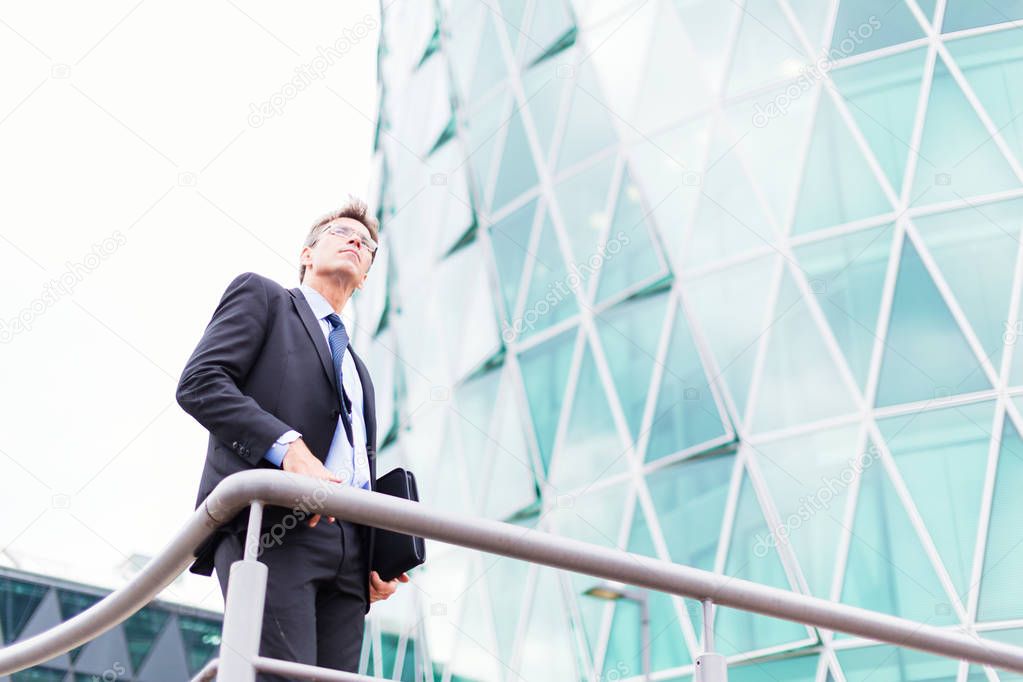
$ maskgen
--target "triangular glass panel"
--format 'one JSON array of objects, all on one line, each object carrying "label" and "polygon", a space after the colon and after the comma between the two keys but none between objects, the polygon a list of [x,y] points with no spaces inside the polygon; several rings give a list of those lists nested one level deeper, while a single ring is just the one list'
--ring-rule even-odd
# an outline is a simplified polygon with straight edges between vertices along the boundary
[{"label": "triangular glass panel", "polygon": [[750,454],[757,462],[783,525],[773,533],[758,540],[755,552],[764,552],[767,546],[777,545],[784,536],[793,550],[812,595],[825,599],[830,598],[839,541],[845,530],[844,517],[854,470],[852,466],[858,454],[860,428],[856,424],[758,444]]},{"label": "triangular glass panel", "polygon": [[916,0],[916,2],[924,14],[929,23],[933,24],[935,19],[935,12],[937,4],[937,0]]},{"label": "triangular glass panel", "polygon": [[[627,500],[631,504],[631,486],[627,483],[618,483],[586,492],[578,496],[570,496],[571,503],[548,511],[546,515],[558,535],[609,548],[622,549],[622,544],[618,540],[622,529]],[[579,611],[582,630],[595,655],[601,644],[600,637],[604,614],[607,606],[606,602],[584,594],[600,582],[597,578],[579,573],[567,573],[568,582]]]},{"label": "triangular glass panel", "polygon": [[809,656],[802,656],[770,661],[762,661],[730,666],[728,672],[729,682],[815,682],[818,668],[818,656],[814,654]]},{"label": "triangular glass panel", "polygon": [[138,672],[171,615],[167,612],[154,607],[145,607],[125,620],[123,627],[131,659],[132,669]]},{"label": "triangular glass panel", "polygon": [[578,265],[577,269],[583,291],[587,289],[586,284],[595,273],[590,261],[598,252],[599,241],[610,224],[608,201],[616,159],[612,156],[601,160],[595,165],[559,183],[556,189],[558,204],[572,247],[572,260]]},{"label": "triangular glass panel", "polygon": [[[519,0],[500,0],[501,19],[504,26],[513,52],[514,52],[518,44],[520,38],[525,35],[522,29],[523,17],[527,3],[522,2]],[[492,46],[496,49],[497,46]]]},{"label": "triangular glass panel", "polygon": [[826,227],[847,223],[892,211],[891,205],[828,93],[824,91],[820,100],[815,127],[809,150],[794,221],[793,232],[799,234]]},{"label": "triangular glass panel", "polygon": [[537,200],[533,199],[494,224],[490,229],[491,242],[501,291],[507,316],[511,319],[516,313],[516,302],[522,278],[523,270],[529,250],[530,239],[536,212]]},{"label": "triangular glass panel", "polygon": [[[745,414],[751,379],[761,337],[774,318],[767,314],[767,303],[772,289],[773,275],[778,264],[778,257],[769,256],[718,271],[687,283],[689,296],[687,301],[694,324],[706,337],[705,342],[717,361],[716,368],[727,384],[738,414]],[[721,310],[729,310],[729,315],[722,315]]]},{"label": "triangular glass panel", "polygon": [[736,95],[770,83],[784,80],[799,75],[809,61],[798,38],[775,0],[747,0],[744,6],[733,58],[727,91],[729,95]]},{"label": "triangular glass panel", "polygon": [[[1023,120],[1020,116],[1020,111],[1023,106],[1023,95],[1017,87],[1006,87],[1006,83],[1019,83],[1023,76],[1023,43],[1015,31],[1002,31],[949,42],[948,49],[986,112],[1018,161],[1023,159]],[[1020,16],[1023,16],[1023,2],[1019,2]]]},{"label": "triangular glass panel", "polygon": [[531,255],[533,262],[532,276],[526,297],[522,317],[514,320],[513,327],[520,337],[525,338],[570,317],[578,311],[578,305],[574,294],[569,283],[570,275],[564,261],[549,213],[544,220],[536,253]]},{"label": "triangular glass panel", "polygon": [[547,56],[558,53],[558,45],[563,50],[567,35],[574,35],[575,27],[564,2],[558,1],[551,2],[538,2],[533,4],[532,14],[529,20],[529,30],[524,32],[525,54],[525,60],[527,64],[536,62]]},{"label": "triangular glass panel", "polygon": [[638,438],[640,424],[650,388],[651,374],[657,354],[657,346],[662,328],[669,296],[665,294],[628,300],[595,315],[597,329],[626,419],[633,437]]},{"label": "triangular glass panel", "polygon": [[459,431],[461,448],[465,456],[465,473],[470,490],[477,491],[486,488],[485,474],[488,462],[484,454],[490,445],[488,437],[493,410],[496,400],[501,374],[500,370],[493,370],[474,377],[458,386],[455,391],[455,402],[457,409],[453,410],[452,426]]},{"label": "triangular glass panel", "polygon": [[762,248],[775,242],[778,236],[757,199],[757,194],[737,156],[730,151],[734,143],[720,131],[710,148],[706,173],[702,179],[702,185],[691,237],[684,250],[682,263],[688,267],[696,267],[757,248]]},{"label": "triangular glass panel", "polygon": [[[706,162],[709,174],[717,165],[718,159],[725,155],[741,159],[747,175],[759,190],[766,210],[778,226],[789,220],[804,171],[801,155],[793,151],[805,149],[808,134],[814,123],[814,106],[820,89],[814,86],[794,98],[790,83],[726,105],[725,116],[730,129],[737,135],[734,145],[714,148]],[[723,204],[725,210],[737,211],[735,205]],[[751,195],[745,201],[755,201],[755,197]]]},{"label": "triangular glass panel", "polygon": [[[452,680],[495,680],[500,679],[502,664],[497,644],[494,640],[494,630],[489,611],[484,606],[484,598],[483,594],[484,580],[480,579],[466,587],[459,599],[462,603],[460,621],[458,628],[459,635],[451,658],[448,662],[448,670]],[[391,672],[393,666],[385,666],[385,675]]]},{"label": "triangular glass panel", "polygon": [[[725,569],[725,575],[787,590],[791,590],[784,568],[775,548],[759,541],[770,534],[766,522],[747,472],[743,474]],[[735,609],[721,607],[716,609],[714,625],[716,649],[727,655],[765,648],[808,638],[807,630],[802,625]]]},{"label": "triangular glass panel", "polygon": [[470,112],[467,129],[468,149],[464,162],[468,163],[476,190],[477,206],[484,205],[483,197],[489,186],[494,173],[493,165],[500,129],[506,122],[510,114],[508,92],[501,92],[490,98]]},{"label": "triangular glass panel", "polygon": [[982,390],[990,388],[978,361],[921,260],[914,245],[907,236],[903,245],[880,373],[876,404],[882,406],[932,399],[937,397]]},{"label": "triangular glass panel", "polygon": [[725,435],[727,430],[692,335],[684,307],[679,306],[676,312],[654,412],[646,454],[647,461],[665,457]]},{"label": "triangular glass panel", "polygon": [[1017,21],[1023,18],[1023,0],[1001,0],[997,3],[979,2],[972,0],[948,0],[946,7],[942,31],[947,32],[956,31],[983,26]]},{"label": "triangular glass panel", "polygon": [[717,0],[675,0],[673,4],[677,10],[694,50],[698,53],[701,68],[714,91],[719,93],[724,87],[725,69],[730,62],[734,26],[743,16],[742,7],[733,3],[722,3]]},{"label": "triangular glass panel", "polygon": [[965,602],[971,585],[971,576],[987,463],[994,402],[983,402],[878,420],[878,424],[909,492],[961,599]]},{"label": "triangular glass panel", "polygon": [[179,615],[178,619],[180,632],[186,653],[189,674],[194,675],[218,653],[221,639],[221,623],[213,620],[188,616]]},{"label": "triangular glass panel", "polygon": [[873,443],[857,465],[862,472],[846,565],[841,601],[847,604],[934,625],[950,625],[957,622],[955,614],[905,509],[884,469],[879,449]]},{"label": "triangular glass panel", "polygon": [[[668,551],[673,562],[709,571],[713,570],[735,459],[734,455],[722,455],[707,458],[688,460],[659,469],[647,476],[646,481]],[[706,522],[693,523],[693,519],[701,519]]]},{"label": "triangular glass panel", "polygon": [[956,200],[1021,187],[1018,179],[940,57],[936,61],[933,80],[919,152],[919,160],[910,197],[913,206]]},{"label": "triangular glass panel", "polygon": [[439,24],[434,26],[434,30],[418,63],[417,68],[420,66],[435,53],[440,49],[440,27]]},{"label": "triangular glass panel", "polygon": [[709,140],[707,119],[701,118],[665,132],[639,140],[630,150],[631,168],[642,187],[650,207],[649,216],[657,228],[669,258],[674,263],[681,264],[683,251],[683,237],[692,218],[694,208],[701,191],[698,169],[703,167],[706,150]]},{"label": "triangular glass panel", "polygon": [[825,36],[825,31],[829,26],[828,21],[832,6],[828,3],[823,3],[818,0],[789,0],[789,4],[797,21],[801,24],[805,35],[815,52],[819,50],[830,36]]},{"label": "triangular glass panel", "polygon": [[526,629],[529,634],[524,640],[521,649],[521,665],[517,673],[522,680],[575,680],[581,678],[576,668],[575,645],[572,626],[568,614],[558,574],[551,568],[539,567],[536,586]]},{"label": "triangular glass panel", "polygon": [[507,125],[507,135],[500,163],[491,211],[496,211],[513,199],[537,184],[538,180],[532,154],[519,111],[514,110]]},{"label": "triangular glass panel", "polygon": [[566,85],[569,83],[568,79],[558,77],[557,70],[559,66],[555,61],[551,61],[522,73],[522,83],[525,97],[539,144],[543,162],[549,158],[551,142],[557,122]]},{"label": "triangular glass panel", "polygon": [[[650,658],[652,671],[687,665],[690,660],[672,597],[666,593],[654,591],[646,591],[650,615]],[[637,503],[634,513],[627,550],[632,553],[659,559],[651,535],[648,520],[641,505]],[[605,670],[610,672],[610,668],[606,665],[611,655],[611,646],[618,646],[618,637],[613,623],[608,653],[605,657]],[[633,619],[631,628],[637,632],[636,623]],[[615,619],[616,623],[620,619],[616,608]],[[638,654],[642,651],[638,646],[634,651]],[[641,667],[634,667],[633,670],[641,670]],[[628,613],[623,620],[628,621]],[[623,603],[620,599],[617,604]]]},{"label": "triangular glass panel", "polygon": [[[626,101],[625,110],[630,122],[629,127],[645,134],[661,130],[668,125],[688,118],[693,114],[706,107],[706,103],[712,99],[712,93],[705,80],[701,69],[654,68],[636,70],[636,76],[642,80],[634,103]],[[668,3],[661,3],[648,42],[647,63],[655,65],[699,63],[698,58],[689,48],[680,18],[674,8]]]},{"label": "triangular glass panel", "polygon": [[430,149],[427,154],[429,156],[433,154],[442,147],[449,141],[455,137],[457,128],[457,124],[454,112],[452,114],[444,128],[433,145]]},{"label": "triangular glass panel", "polygon": [[522,353],[518,358],[525,390],[545,472],[549,466],[554,437],[562,407],[567,379],[578,330],[572,329]]},{"label": "triangular glass panel", "polygon": [[[172,622],[169,627],[163,628],[147,646],[145,656],[141,667],[136,667],[136,678],[143,680],[168,679],[188,679],[188,672],[185,652],[179,629]],[[129,639],[129,645],[133,660],[135,660],[136,650]],[[174,620],[177,616],[171,615],[169,620]]]},{"label": "triangular glass panel", "polygon": [[[61,623],[60,611],[54,589],[49,589],[42,600],[32,612],[27,622],[18,637],[23,641],[45,633]],[[62,667],[71,667],[70,657],[64,653],[58,655],[46,662],[55,668]],[[14,675],[14,680],[21,682],[18,675]]]},{"label": "triangular glass panel", "polygon": [[573,67],[577,72],[577,80],[572,88],[570,108],[564,128],[564,135],[558,151],[557,169],[563,170],[612,145],[617,141],[617,135],[609,117],[609,109],[602,92],[602,88],[591,66],[584,62]]},{"label": "triangular glass panel", "polygon": [[923,240],[976,334],[985,353],[997,370],[1000,365],[1009,311],[1021,226],[1023,222],[1023,199],[992,204],[976,205],[956,211],[920,217],[914,221]]},{"label": "triangular glass panel", "polygon": [[[102,680],[104,674],[109,679],[127,680],[132,673],[128,668],[129,654],[121,628],[114,628],[91,640],[78,648],[81,653],[73,658],[75,672],[87,680]],[[218,623],[215,632],[219,640],[220,627]],[[188,673],[194,675],[197,669],[189,669]],[[129,679],[145,679],[132,677]],[[50,664],[56,663],[51,660]]]},{"label": "triangular glass panel", "polygon": [[856,412],[856,405],[827,346],[803,296],[792,280],[791,274],[787,270],[783,272],[773,324],[767,332],[767,350],[763,362],[756,405],[753,409],[753,431],[766,431]]},{"label": "triangular glass panel", "polygon": [[[92,606],[99,601],[101,597],[68,590],[58,589],[57,596],[60,612],[61,622],[66,621]],[[83,645],[71,650],[69,654],[71,661],[75,662],[85,646]]]},{"label": "triangular glass panel", "polygon": [[924,32],[903,0],[841,0],[832,39],[830,58],[848,57],[924,37]]},{"label": "triangular glass panel", "polygon": [[[1019,577],[1023,571],[1023,547],[1019,534],[1023,524],[1023,506],[1019,502],[1019,483],[1023,478],[1023,440],[1007,414],[1001,435],[994,490],[992,497],[977,611],[977,621],[996,621],[1023,618],[1023,593],[1019,588]],[[1023,402],[1018,397],[1014,401],[1017,410],[1023,408]]]},{"label": "triangular glass panel", "polygon": [[479,492],[481,512],[487,517],[504,520],[516,512],[537,502],[537,486],[530,448],[527,443],[527,419],[520,408],[519,385],[510,366],[506,366],[502,377],[500,391],[493,405],[501,407],[496,412],[485,458],[492,462],[492,469],[486,485]]},{"label": "triangular glass panel", "polygon": [[569,28],[560,36],[545,50],[531,61],[529,65],[531,67],[555,56],[574,46],[578,35],[577,27],[573,26]]},{"label": "triangular glass panel", "polygon": [[795,248],[795,253],[807,277],[811,289],[816,295],[833,333],[860,388],[865,390],[876,336],[878,314],[890,253],[894,224],[860,231]]},{"label": "triangular glass panel", "polygon": [[601,381],[590,347],[586,344],[580,366],[579,375],[565,436],[559,451],[553,459],[549,474],[550,483],[561,490],[569,490],[590,485],[597,480],[623,471],[627,468],[628,460],[623,443],[617,432],[604,387]]},{"label": "triangular glass panel", "polygon": [[926,47],[870,61],[832,72],[830,76],[896,193],[902,190],[907,161],[911,152],[912,137],[927,51]]},{"label": "triangular glass panel", "polygon": [[486,11],[484,20],[483,35],[481,47],[474,56],[476,66],[470,90],[470,101],[474,101],[484,94],[505,78],[507,74],[503,51],[499,47],[499,42],[494,22],[500,20],[493,16],[492,12]]},{"label": "triangular glass panel", "polygon": [[884,646],[869,646],[835,651],[836,655],[843,672],[846,682],[880,682],[884,680],[893,680],[920,682],[956,682],[959,664],[956,659],[929,654],[902,647]]},{"label": "triangular glass panel", "polygon": [[45,586],[4,577],[0,577],[0,616],[2,620],[0,624],[5,644],[9,644],[16,640],[49,589]]},{"label": "triangular glass panel", "polygon": [[[483,555],[483,573],[486,577],[493,615],[495,614],[495,633],[497,640],[498,652],[502,661],[513,661],[515,638],[530,566],[527,562],[496,555]],[[532,516],[525,519],[512,522],[524,528],[535,528],[536,517]]]},{"label": "triangular glass panel", "polygon": [[634,182],[628,172],[624,172],[613,215],[610,231],[600,252],[603,256],[599,270],[599,278],[596,301],[602,302],[623,291],[644,282],[649,282],[665,272],[665,267],[658,256],[659,247],[653,238],[648,224],[639,186]]}]

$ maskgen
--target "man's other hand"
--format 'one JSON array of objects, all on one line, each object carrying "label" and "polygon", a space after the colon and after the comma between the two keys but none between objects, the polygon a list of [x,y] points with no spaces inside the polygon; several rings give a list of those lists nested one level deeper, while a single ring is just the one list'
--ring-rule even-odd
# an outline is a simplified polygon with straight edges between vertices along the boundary
[{"label": "man's other hand", "polygon": [[370,603],[388,599],[397,589],[399,583],[405,583],[409,582],[409,577],[404,573],[390,581],[383,581],[377,571],[370,572]]},{"label": "man's other hand", "polygon": [[[291,442],[282,461],[282,469],[286,472],[309,476],[321,480],[339,483],[340,479],[330,472],[316,456],[310,451],[300,437]],[[321,514],[315,514],[307,521],[308,527],[315,527],[321,519]],[[328,517],[330,524],[335,521],[335,517]]]}]

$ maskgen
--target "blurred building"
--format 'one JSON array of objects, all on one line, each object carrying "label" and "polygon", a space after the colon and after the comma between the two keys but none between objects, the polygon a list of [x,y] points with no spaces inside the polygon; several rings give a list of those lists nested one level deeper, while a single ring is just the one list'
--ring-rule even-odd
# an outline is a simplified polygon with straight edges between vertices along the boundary
[{"label": "blurred building", "polygon": [[[220,643],[221,614],[163,602],[153,602],[98,638],[46,663],[0,679],[4,682],[112,682],[116,680],[144,682],[161,682],[190,679],[216,654]],[[4,646],[36,635],[74,617],[106,596],[110,592],[37,574],[0,567],[0,630]]]},{"label": "blurred building", "polygon": [[[1023,506],[1015,489],[1023,479],[1020,232],[1023,214],[1023,1],[851,0],[440,1],[384,1],[377,150],[383,245],[358,312],[376,383],[397,389],[377,397],[382,429],[381,470],[400,462],[413,468],[430,505],[514,523],[996,639],[1023,642]],[[638,606],[583,596],[595,580],[432,544],[427,567],[395,602],[375,607],[365,662],[369,671],[401,679],[510,680],[623,679],[641,674]],[[722,608],[714,624],[718,648],[733,658],[731,680],[986,680],[980,668]],[[700,611],[685,600],[650,594],[654,677],[687,681],[700,648]]]}]

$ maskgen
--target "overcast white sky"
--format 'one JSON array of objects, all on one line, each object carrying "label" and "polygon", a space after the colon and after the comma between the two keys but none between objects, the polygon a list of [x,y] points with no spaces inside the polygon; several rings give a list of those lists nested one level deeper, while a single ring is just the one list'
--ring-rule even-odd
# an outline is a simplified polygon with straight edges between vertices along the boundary
[{"label": "overcast white sky", "polygon": [[[176,382],[228,281],[250,269],[290,286],[297,286],[297,251],[310,222],[341,203],[348,192],[365,195],[371,179],[371,149],[376,107],[376,54],[380,12],[376,0],[287,4],[264,1],[130,0],[99,3],[3,4],[0,15],[0,195],[0,563],[112,588],[124,582],[117,567],[133,554],[154,555],[191,514],[208,433],[175,404]],[[215,580],[187,574],[161,597],[217,610],[223,605]],[[342,38],[343,55],[329,64],[316,58]],[[298,73],[306,73],[311,86],[295,93],[283,89]],[[280,107],[258,121],[253,107],[274,99]]]}]

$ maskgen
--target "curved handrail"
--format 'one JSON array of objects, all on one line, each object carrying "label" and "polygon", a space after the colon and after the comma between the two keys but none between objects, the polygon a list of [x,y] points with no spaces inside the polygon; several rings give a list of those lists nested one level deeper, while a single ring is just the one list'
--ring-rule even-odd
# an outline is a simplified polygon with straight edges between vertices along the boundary
[{"label": "curved handrail", "polygon": [[112,628],[146,604],[191,563],[194,549],[218,527],[255,500],[291,508],[302,502],[303,508],[355,522],[417,535],[452,544],[682,596],[868,638],[874,640],[1023,673],[1023,648],[980,638],[972,633],[950,630],[647,557],[595,545],[510,524],[459,515],[385,495],[270,470],[252,470],[235,474],[222,481],[165,549],[123,587],[71,619],[33,637],[0,650],[0,676],[37,664],[82,644]]}]

